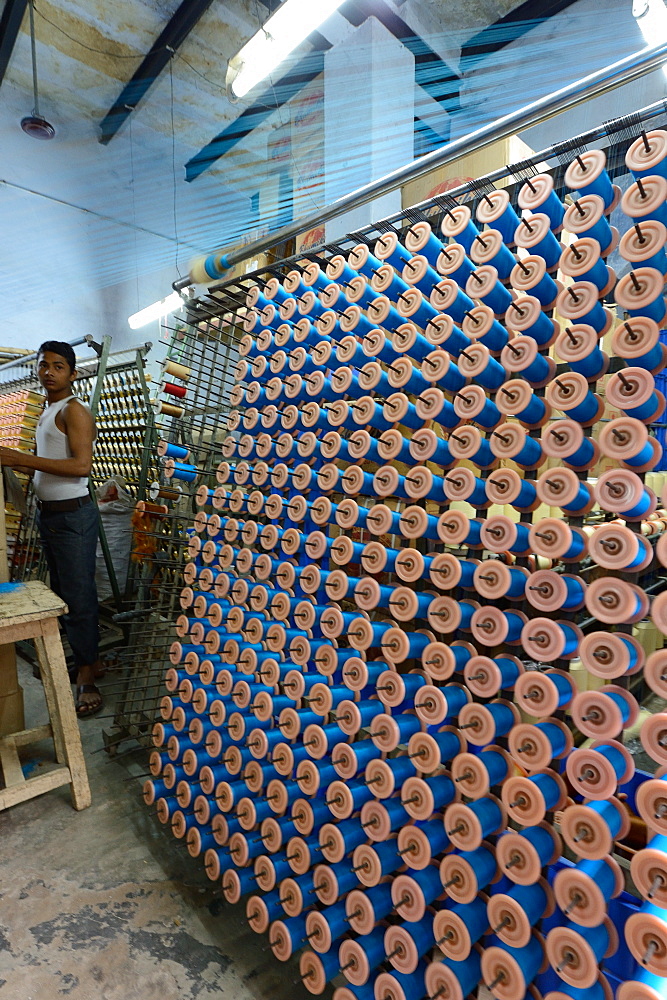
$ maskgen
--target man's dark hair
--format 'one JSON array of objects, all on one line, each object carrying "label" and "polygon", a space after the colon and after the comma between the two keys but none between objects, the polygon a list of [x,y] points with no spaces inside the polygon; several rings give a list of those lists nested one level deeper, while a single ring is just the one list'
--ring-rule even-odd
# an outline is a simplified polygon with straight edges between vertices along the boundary
[{"label": "man's dark hair", "polygon": [[56,353],[65,359],[71,371],[76,370],[76,360],[75,353],[71,345],[65,342],[51,340],[42,343],[38,349],[38,357],[46,352]]}]

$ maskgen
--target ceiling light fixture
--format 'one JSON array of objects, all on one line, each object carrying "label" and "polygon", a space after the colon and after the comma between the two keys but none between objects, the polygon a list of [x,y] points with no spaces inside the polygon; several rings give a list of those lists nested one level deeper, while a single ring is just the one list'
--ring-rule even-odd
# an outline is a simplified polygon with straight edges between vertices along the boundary
[{"label": "ceiling light fixture", "polygon": [[265,23],[261,28],[228,64],[227,83],[228,93],[232,100],[242,98],[286,59],[288,55],[342,5],[345,0],[285,0],[282,4]]},{"label": "ceiling light fixture", "polygon": [[[657,45],[667,40],[667,8],[663,0],[633,0],[632,11],[646,43],[651,46]],[[663,74],[667,75],[667,66],[663,66]]]},{"label": "ceiling light fixture", "polygon": [[42,140],[52,139],[56,133],[55,127],[39,114],[37,72],[36,49],[34,23],[34,15],[33,0],[29,0],[29,16],[33,85],[33,94],[34,104],[32,114],[23,118],[20,123],[21,129],[30,137]]},{"label": "ceiling light fixture", "polygon": [[159,320],[176,311],[183,306],[184,302],[181,296],[178,292],[173,292],[168,296],[150,305],[128,317],[128,324],[133,329],[137,329],[147,325],[155,320]]}]

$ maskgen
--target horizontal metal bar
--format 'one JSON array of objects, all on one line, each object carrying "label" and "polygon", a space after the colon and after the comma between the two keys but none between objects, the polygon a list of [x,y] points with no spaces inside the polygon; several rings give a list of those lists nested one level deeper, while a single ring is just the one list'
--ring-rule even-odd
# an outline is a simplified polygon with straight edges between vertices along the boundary
[{"label": "horizontal metal bar", "polygon": [[[667,42],[656,46],[648,47],[588,75],[460,138],[446,144],[440,148],[331,203],[328,207],[312,211],[287,226],[244,246],[233,249],[225,254],[227,267],[252,257],[313,227],[359,207],[394,190],[406,182],[420,177],[434,169],[482,149],[494,142],[536,125],[593,98],[639,78],[660,67],[667,59]],[[190,277],[174,282],[173,288],[180,290],[192,283]]]},{"label": "horizontal metal bar", "polygon": [[[38,357],[38,352],[34,352],[11,361],[0,364],[0,371],[25,364],[34,360]],[[90,346],[93,337],[90,334],[67,342],[73,347],[79,346],[85,343]]]}]

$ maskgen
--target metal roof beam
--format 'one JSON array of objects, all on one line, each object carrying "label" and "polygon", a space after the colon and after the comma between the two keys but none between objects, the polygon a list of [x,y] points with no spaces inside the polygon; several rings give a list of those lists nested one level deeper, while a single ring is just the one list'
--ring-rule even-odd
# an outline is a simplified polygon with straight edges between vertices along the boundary
[{"label": "metal roof beam", "polygon": [[129,82],[125,86],[112,106],[100,123],[101,133],[99,140],[104,145],[109,143],[167,65],[173,53],[177,51],[203,15],[212,4],[214,0],[184,0],[158,37]]},{"label": "metal roof beam", "polygon": [[272,114],[296,95],[310,82],[323,72],[324,64],[324,54],[322,50],[311,52],[303,58],[265,93],[260,101],[256,101],[235,120],[189,160],[185,166],[185,180],[189,182],[193,181],[209,168],[218,159],[223,156],[240,141],[248,136]]},{"label": "metal roof beam", "polygon": [[0,86],[4,78],[18,35],[29,0],[6,0],[0,19]]}]

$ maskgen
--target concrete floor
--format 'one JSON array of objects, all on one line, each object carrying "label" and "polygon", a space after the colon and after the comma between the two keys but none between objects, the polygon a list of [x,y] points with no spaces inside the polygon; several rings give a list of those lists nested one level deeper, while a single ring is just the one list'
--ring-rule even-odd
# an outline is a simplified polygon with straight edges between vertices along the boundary
[{"label": "concrete floor", "polygon": [[[72,809],[67,785],[0,814],[0,1000],[178,1000],[209,1000],[226,997],[230,1000],[303,1000],[310,995],[298,979],[298,965],[294,960],[284,965],[276,961],[268,948],[267,937],[252,934],[245,920],[243,902],[237,906],[226,905],[218,888],[208,881],[201,866],[160,824],[141,799],[142,779],[128,780],[146,770],[147,751],[139,749],[111,760],[102,750],[101,730],[111,722],[99,716],[80,723],[93,798],[92,806],[78,814]],[[40,681],[33,679],[31,668],[22,663],[20,674],[25,693],[27,726],[48,722]],[[39,759],[53,759],[48,742],[29,749],[23,758],[26,771],[39,765]],[[111,690],[114,679],[106,679],[100,686]],[[110,694],[103,715],[109,715]]]}]

